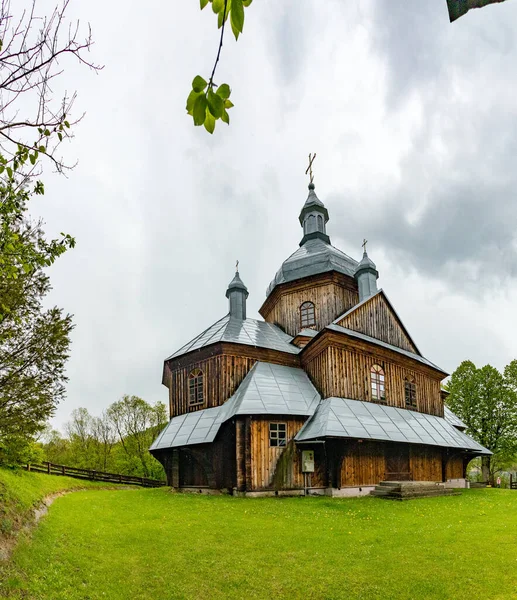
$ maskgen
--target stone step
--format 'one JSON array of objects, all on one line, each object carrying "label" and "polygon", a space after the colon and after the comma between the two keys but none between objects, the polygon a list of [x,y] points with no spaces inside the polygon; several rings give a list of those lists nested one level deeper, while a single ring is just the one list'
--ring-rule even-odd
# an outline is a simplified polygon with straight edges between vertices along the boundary
[{"label": "stone step", "polygon": [[418,481],[404,481],[402,482],[384,481],[379,483],[370,494],[373,496],[380,497],[385,499],[404,500],[428,497],[448,496],[459,495],[459,492],[446,488],[441,484],[436,482]]}]

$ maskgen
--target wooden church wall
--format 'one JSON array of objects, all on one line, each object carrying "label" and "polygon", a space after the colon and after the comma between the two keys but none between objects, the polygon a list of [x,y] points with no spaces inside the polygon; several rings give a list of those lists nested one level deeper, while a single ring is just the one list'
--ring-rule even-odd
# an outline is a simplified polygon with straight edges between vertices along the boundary
[{"label": "wooden church wall", "polygon": [[363,401],[372,401],[370,372],[373,365],[378,364],[384,369],[385,377],[386,405],[406,408],[404,382],[406,378],[414,379],[416,383],[417,411],[443,417],[443,403],[440,393],[440,381],[415,368],[402,358],[400,362],[391,361],[373,352],[366,353],[348,348],[341,348],[329,346],[319,354],[311,358],[306,362],[305,367],[311,379],[324,398],[331,397],[341,397]]},{"label": "wooden church wall", "polygon": [[442,481],[442,449],[437,447],[412,445],[410,455],[410,467],[413,481]]},{"label": "wooden church wall", "polygon": [[338,321],[338,325],[360,332],[395,346],[414,353],[418,353],[417,349],[404,331],[397,318],[387,304],[382,294],[378,294],[344,318]]},{"label": "wooden church wall", "polygon": [[[275,489],[292,489],[303,488],[303,476],[300,465],[301,453],[292,440],[301,428],[306,418],[285,418],[269,419],[253,418],[249,419],[250,435],[250,449],[249,482],[246,489],[252,490]],[[281,423],[286,423],[288,445],[284,447],[269,447],[269,426],[270,422]]]},{"label": "wooden church wall", "polygon": [[386,464],[385,457],[385,449],[383,443],[365,441],[361,443],[354,441],[349,441],[344,448],[344,452],[341,463],[339,487],[369,485],[374,485],[385,479]]},{"label": "wooden church wall", "polygon": [[451,457],[447,462],[446,469],[446,479],[459,479],[465,477],[464,472],[464,457],[460,455]]},{"label": "wooden church wall", "polygon": [[279,324],[288,334],[294,337],[301,329],[300,312],[300,306],[305,302],[309,301],[315,304],[315,329],[320,330],[358,302],[358,295],[356,291],[335,283],[329,283],[316,285],[309,282],[302,287],[289,291],[282,292],[277,301],[268,312],[261,312],[267,322]]},{"label": "wooden church wall", "polygon": [[[235,391],[256,361],[254,358],[221,355],[192,363],[187,367],[172,371],[170,375],[170,385],[169,390],[170,412],[171,417],[193,411],[217,406],[225,402]],[[188,377],[190,372],[198,367],[204,374],[203,391],[204,400],[203,404],[189,405],[189,398]]]}]

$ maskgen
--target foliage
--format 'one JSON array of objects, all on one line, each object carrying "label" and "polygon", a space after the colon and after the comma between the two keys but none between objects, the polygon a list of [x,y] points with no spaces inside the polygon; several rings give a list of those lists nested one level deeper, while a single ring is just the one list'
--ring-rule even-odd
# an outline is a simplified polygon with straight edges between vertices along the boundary
[{"label": "foliage", "polygon": [[53,463],[108,472],[162,479],[166,478],[162,466],[147,450],[167,422],[166,406],[161,402],[151,405],[136,396],[125,396],[119,401],[114,403],[99,417],[92,416],[85,407],[73,410],[70,421],[66,425],[67,438],[63,438],[57,431],[48,431],[43,447],[46,459]]},{"label": "foliage", "polygon": [[234,106],[229,98],[231,93],[229,85],[225,83],[218,85],[214,83],[214,77],[222,49],[225,27],[228,17],[236,40],[243,31],[244,21],[244,8],[251,4],[252,0],[200,0],[201,11],[210,1],[213,11],[217,16],[218,27],[221,31],[220,42],[214,66],[208,81],[199,75],[194,78],[192,84],[192,89],[187,99],[186,108],[188,114],[193,117],[194,125],[199,126],[203,125],[209,133],[213,133],[218,119],[229,125],[230,119],[227,111]]},{"label": "foliage", "polygon": [[493,457],[487,456],[482,458],[482,465],[484,481],[493,481],[494,477],[517,453],[517,360],[513,360],[505,369],[503,374],[489,364],[479,369],[470,361],[464,361],[453,373],[446,387],[450,394],[446,401],[448,405],[467,425],[467,433],[494,453]]},{"label": "foliage", "polygon": [[517,590],[516,553],[517,493],[505,489],[462,490],[462,496],[424,499],[397,504],[374,498],[342,499],[316,498],[268,498],[258,499],[178,494],[160,489],[70,494],[57,500],[33,540],[20,544],[3,576],[12,598],[53,599],[108,598],[112,600],[170,598],[334,598],[400,600],[423,598],[429,600],[515,597]]}]

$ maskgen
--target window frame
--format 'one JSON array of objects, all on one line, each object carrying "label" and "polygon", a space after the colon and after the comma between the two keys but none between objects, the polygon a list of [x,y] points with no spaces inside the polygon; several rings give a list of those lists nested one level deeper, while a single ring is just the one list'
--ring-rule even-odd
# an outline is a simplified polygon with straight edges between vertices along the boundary
[{"label": "window frame", "polygon": [[204,373],[199,367],[191,370],[188,376],[188,406],[190,407],[204,405]]},{"label": "window frame", "polygon": [[415,379],[406,377],[404,380],[404,386],[405,408],[417,408],[417,391]]},{"label": "window frame", "polygon": [[287,422],[269,422],[269,448],[277,448],[279,447],[284,448],[287,446]]},{"label": "window frame", "polygon": [[383,367],[378,364],[373,364],[370,369],[370,391],[372,400],[381,403],[386,403],[385,373]]},{"label": "window frame", "polygon": [[[305,301],[299,306],[300,316],[300,329],[311,328],[316,328],[315,304],[311,301]],[[312,322],[310,321],[312,316]]]}]

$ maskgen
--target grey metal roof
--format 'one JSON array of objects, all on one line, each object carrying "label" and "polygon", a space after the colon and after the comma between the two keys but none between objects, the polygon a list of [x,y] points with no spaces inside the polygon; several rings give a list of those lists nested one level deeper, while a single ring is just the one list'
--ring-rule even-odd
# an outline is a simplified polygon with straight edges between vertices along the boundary
[{"label": "grey metal roof", "polygon": [[334,331],[344,333],[352,337],[366,341],[386,348],[409,357],[414,359],[424,364],[440,371],[446,375],[448,374],[432,362],[422,356],[397,347],[367,335],[332,323],[324,328]]},{"label": "grey metal roof", "polygon": [[314,414],[304,425],[295,438],[299,442],[312,440],[323,437],[335,437],[411,443],[472,450],[480,454],[491,454],[491,452],[452,425],[444,418],[399,408],[343,398],[332,397],[322,401]]},{"label": "grey metal roof", "polygon": [[266,296],[270,294],[277,285],[313,275],[332,271],[336,271],[352,277],[358,264],[355,260],[331,245],[319,238],[308,240],[286,260],[285,260],[267,289]]},{"label": "grey metal roof", "polygon": [[226,315],[166,359],[168,360],[217,342],[230,342],[261,347],[294,354],[300,353],[300,349],[290,343],[293,338],[285,333],[278,327],[270,323],[253,319],[239,320]]},{"label": "grey metal roof", "polygon": [[217,418],[220,414],[221,407],[215,407],[173,417],[151,445],[150,450],[154,450],[202,443],[213,442],[221,424]]},{"label": "grey metal roof", "polygon": [[314,337],[319,333],[316,330],[308,328],[304,328],[297,333],[295,337],[299,336],[310,337]]},{"label": "grey metal roof", "polygon": [[260,362],[256,362],[233,396],[221,406],[201,410],[172,418],[151,446],[150,450],[213,442],[221,424],[236,415],[292,415],[309,416],[313,414],[320,401],[320,396],[306,374],[302,369]]},{"label": "grey metal roof", "polygon": [[444,406],[444,416],[447,421],[452,425],[457,428],[462,430],[467,428],[467,425],[454,413],[446,406]]},{"label": "grey metal roof", "polygon": [[401,325],[407,336],[417,351],[417,353],[421,355],[421,353],[416,344],[412,338],[404,324],[387,295],[382,288],[375,293],[368,297],[364,299],[360,302],[349,309],[344,313],[338,317],[333,321],[334,324],[338,324],[338,322],[346,317],[361,307],[366,303],[377,295],[382,294],[390,308]]}]

